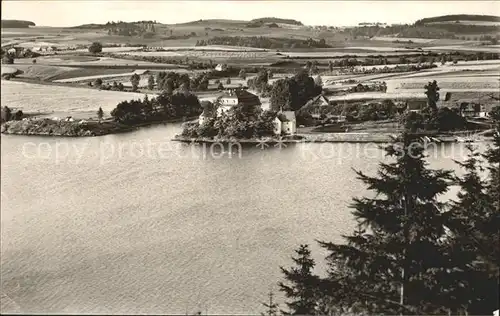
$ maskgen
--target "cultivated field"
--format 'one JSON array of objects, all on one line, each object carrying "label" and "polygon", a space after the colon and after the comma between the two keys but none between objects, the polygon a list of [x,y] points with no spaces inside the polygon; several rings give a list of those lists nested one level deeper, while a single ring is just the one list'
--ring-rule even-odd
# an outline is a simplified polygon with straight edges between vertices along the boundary
[{"label": "cultivated field", "polygon": [[205,51],[214,51],[212,50],[221,51],[237,51],[241,52],[256,51],[268,51],[268,49],[250,47],[230,46],[228,45],[209,45],[205,46],[193,46],[165,47],[153,47],[153,49],[161,49],[169,51],[184,51],[188,50]]},{"label": "cultivated field", "polygon": [[430,43],[437,40],[433,39],[417,38],[406,38],[394,37],[386,36],[384,37],[373,37],[372,40],[380,41],[395,42],[393,41],[407,42],[411,41],[415,43]]},{"label": "cultivated field", "polygon": [[102,74],[89,76],[75,77],[64,79],[53,80],[53,82],[65,83],[78,82],[94,80],[99,78],[102,79],[116,78],[123,77],[130,77],[134,74],[140,74],[144,72],[144,70],[137,70],[137,71],[122,73],[112,74],[106,75]]},{"label": "cultivated field", "polygon": [[[498,78],[488,77],[453,77],[443,77],[439,79],[439,86],[441,89],[452,90],[475,91],[483,90],[500,91],[500,82]],[[430,80],[427,78],[419,78],[407,79],[401,78],[403,79],[387,79],[387,84],[388,92],[393,90],[402,89],[421,89]]]},{"label": "cultivated field", "polygon": [[139,52],[132,52],[126,53],[126,55],[137,56],[145,56],[150,57],[154,56],[169,57],[189,57],[205,59],[262,59],[275,57],[273,58],[277,59],[276,54],[272,52],[258,51],[217,51],[189,50],[175,50],[175,51]]},{"label": "cultivated field", "polygon": [[477,46],[455,45],[450,45],[448,46],[431,46],[424,48],[427,50],[438,51],[468,51],[473,52],[471,51],[478,52],[491,52],[495,53],[500,51],[500,47],[497,45],[489,45]]},{"label": "cultivated field", "polygon": [[382,99],[387,99],[400,100],[416,98],[425,98],[424,90],[420,91],[409,91],[389,93],[377,92],[370,92],[354,93],[345,95],[331,96],[327,97],[332,101],[353,100],[359,100]]}]

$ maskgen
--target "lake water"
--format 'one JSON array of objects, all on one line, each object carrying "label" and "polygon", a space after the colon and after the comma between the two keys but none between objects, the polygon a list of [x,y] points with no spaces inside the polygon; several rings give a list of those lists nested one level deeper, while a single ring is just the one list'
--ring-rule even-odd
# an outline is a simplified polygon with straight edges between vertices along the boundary
[{"label": "lake water", "polygon": [[[314,144],[262,149],[256,147],[234,148],[231,157],[229,152],[168,141],[179,129],[178,124],[142,129],[133,133],[84,139],[32,137],[2,135],[1,140],[1,275],[5,312],[20,310],[26,313],[192,313],[196,312],[254,314],[259,313],[270,289],[277,290],[276,282],[281,278],[279,265],[290,266],[293,249],[301,243],[310,243],[319,264],[324,254],[315,245],[315,239],[340,241],[340,235],[350,233],[354,227],[348,206],[352,197],[365,194],[365,188],[355,177],[353,168],[373,175],[384,154],[373,144]],[[454,162],[442,155],[462,158],[463,144],[441,146],[436,157],[429,158],[433,167],[455,168]]]}]

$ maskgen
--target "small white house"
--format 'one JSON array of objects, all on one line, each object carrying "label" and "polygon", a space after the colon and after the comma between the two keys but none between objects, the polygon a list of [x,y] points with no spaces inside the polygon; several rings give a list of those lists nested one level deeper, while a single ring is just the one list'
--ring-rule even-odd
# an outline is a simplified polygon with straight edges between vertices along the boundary
[{"label": "small white house", "polygon": [[488,117],[490,116],[490,112],[492,112],[492,111],[495,106],[499,106],[500,104],[493,104],[489,103],[491,104],[482,104],[480,107],[479,117]]},{"label": "small white house", "polygon": [[295,112],[293,111],[280,111],[274,121],[274,134],[277,135],[292,135],[296,134],[296,119]]},{"label": "small white house", "polygon": [[205,122],[207,118],[207,114],[205,112],[204,110],[199,116],[198,122],[200,126],[201,125]]},{"label": "small white house", "polygon": [[223,71],[227,70],[227,65],[225,64],[218,64],[217,66],[216,64],[215,70],[218,71]]}]

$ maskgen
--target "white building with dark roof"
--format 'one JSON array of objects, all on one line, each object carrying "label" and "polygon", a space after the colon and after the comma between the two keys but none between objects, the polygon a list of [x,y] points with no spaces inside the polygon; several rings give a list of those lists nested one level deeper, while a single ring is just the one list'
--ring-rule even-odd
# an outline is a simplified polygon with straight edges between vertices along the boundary
[{"label": "white building with dark roof", "polygon": [[227,65],[225,64],[218,64],[217,66],[216,64],[215,70],[218,71],[223,71],[227,70]]},{"label": "white building with dark roof", "polygon": [[278,112],[277,116],[274,121],[274,134],[277,135],[292,135],[296,134],[296,119],[295,112],[293,111],[281,111],[279,112]]},{"label": "white building with dark roof", "polygon": [[218,98],[219,104],[217,111],[217,116],[219,116],[223,113],[228,111],[234,106],[240,104],[250,106],[261,106],[261,103],[259,97],[243,89],[236,89],[234,90],[229,90],[222,95]]}]

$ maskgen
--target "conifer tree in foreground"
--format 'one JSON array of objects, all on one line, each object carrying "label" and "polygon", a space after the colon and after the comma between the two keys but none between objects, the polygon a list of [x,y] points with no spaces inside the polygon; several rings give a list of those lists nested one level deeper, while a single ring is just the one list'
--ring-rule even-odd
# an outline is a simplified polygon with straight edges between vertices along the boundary
[{"label": "conifer tree in foreground", "polygon": [[269,301],[267,302],[262,303],[263,306],[266,307],[266,311],[265,313],[261,313],[261,316],[277,316],[279,311],[279,305],[273,300],[274,298],[274,294],[271,290],[268,295]]},{"label": "conifer tree in foreground", "polygon": [[319,279],[311,273],[315,264],[310,251],[308,245],[301,245],[295,252],[298,257],[291,257],[295,264],[295,266],[287,270],[281,266],[281,270],[288,284],[281,282],[278,283],[280,287],[280,291],[284,292],[285,296],[289,300],[286,304],[290,311],[283,311],[283,314],[287,315],[312,315],[316,314],[316,297],[315,293],[318,289]]},{"label": "conifer tree in foreground", "polygon": [[[500,107],[492,112],[495,126],[494,142],[484,155],[488,163],[488,178],[484,181],[479,174],[479,155],[471,146],[468,158],[459,165],[467,171],[464,176],[456,178],[448,171],[428,169],[418,135],[406,131],[385,151],[396,160],[391,163],[381,163],[378,174],[372,177],[357,172],[358,176],[374,194],[369,198],[354,198],[353,214],[357,221],[357,229],[349,236],[344,236],[346,244],[319,242],[329,253],[327,259],[329,266],[328,277],[324,279],[308,274],[308,278],[300,278],[296,268],[295,273],[285,273],[286,280],[293,280],[290,292],[295,289],[310,289],[313,294],[316,313],[331,314],[456,314],[466,315],[489,314],[498,307],[500,240],[499,232],[500,198]],[[438,201],[439,195],[446,192],[453,179],[460,188],[456,201],[445,203]],[[304,300],[296,295],[293,302],[304,304]],[[315,280],[316,291],[310,287],[311,282],[303,280]]]},{"label": "conifer tree in foreground", "polygon": [[99,122],[101,122],[103,118],[104,114],[104,113],[101,107],[100,106],[97,112],[97,114]]},{"label": "conifer tree in foreground", "polygon": [[155,80],[153,75],[151,74],[148,78],[148,88],[149,90],[153,90],[155,83],[155,81],[153,80]]},{"label": "conifer tree in foreground", "polygon": [[330,253],[327,259],[330,265],[328,284],[323,294],[332,296],[338,306],[351,308],[356,307],[357,311],[366,313],[403,314],[429,314],[450,312],[446,291],[441,282],[452,267],[442,248],[442,241],[445,236],[444,224],[445,218],[442,212],[446,205],[438,201],[438,196],[447,191],[451,177],[450,171],[430,170],[424,160],[423,148],[418,137],[405,131],[395,142],[386,148],[387,154],[396,160],[391,163],[381,163],[377,176],[371,177],[357,171],[358,176],[375,194],[375,198],[354,198],[353,214],[358,223],[358,230],[350,236],[346,236],[347,244],[339,245],[328,242],[320,242]]},{"label": "conifer tree in foreground", "polygon": [[493,120],[493,143],[487,151],[485,157],[489,164],[488,168],[489,170],[489,174],[488,193],[490,197],[494,207],[497,212],[497,217],[500,212],[500,106],[496,106],[490,114]]}]

